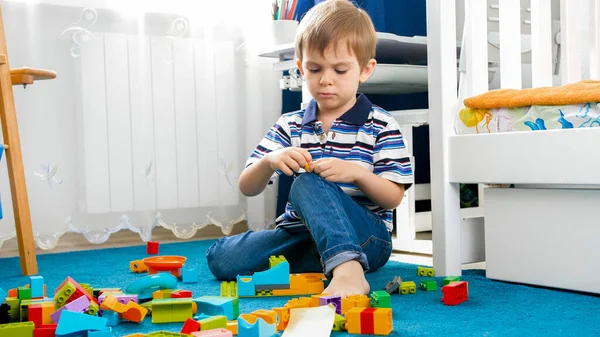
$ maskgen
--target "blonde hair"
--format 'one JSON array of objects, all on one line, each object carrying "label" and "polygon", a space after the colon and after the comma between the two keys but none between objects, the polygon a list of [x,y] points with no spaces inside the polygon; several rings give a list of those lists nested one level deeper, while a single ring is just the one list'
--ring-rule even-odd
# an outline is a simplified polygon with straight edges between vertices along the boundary
[{"label": "blonde hair", "polygon": [[345,40],[349,52],[353,52],[356,57],[361,68],[365,67],[369,60],[374,58],[377,40],[376,32],[370,17],[366,12],[347,0],[328,0],[320,3],[309,10],[301,21],[297,30],[295,42],[296,57],[302,62],[304,49],[311,51],[318,51],[323,55],[325,49],[333,42],[333,48],[337,48],[337,43]]}]

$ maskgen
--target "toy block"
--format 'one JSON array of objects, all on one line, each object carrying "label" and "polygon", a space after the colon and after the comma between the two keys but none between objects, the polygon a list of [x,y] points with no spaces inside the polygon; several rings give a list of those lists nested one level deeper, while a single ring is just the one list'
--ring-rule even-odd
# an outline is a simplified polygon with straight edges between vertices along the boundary
[{"label": "toy block", "polygon": [[321,294],[325,288],[323,280],[326,277],[321,273],[304,273],[300,274],[290,274],[290,284],[289,289],[273,289],[273,296],[284,296],[307,295]]},{"label": "toy block", "polygon": [[230,331],[233,335],[238,335],[238,324],[237,317],[236,319],[232,321],[229,321],[228,320],[226,329]]},{"label": "toy block", "polygon": [[29,337],[33,336],[35,326],[33,322],[21,322],[17,323],[13,323],[5,324],[0,325],[0,336],[21,337]]},{"label": "toy block", "polygon": [[226,328],[227,324],[227,317],[223,315],[216,315],[218,316],[214,316],[207,318],[203,319],[199,321],[200,325],[200,331],[215,329],[220,328]]},{"label": "toy block", "polygon": [[332,331],[341,331],[346,330],[346,318],[338,314],[336,314],[334,320]]},{"label": "toy block", "polygon": [[350,310],[355,307],[362,308],[370,307],[371,305],[371,300],[365,295],[351,295],[353,296],[349,296],[346,298],[342,299],[342,315],[344,315]]},{"label": "toy block", "polygon": [[286,259],[282,256],[277,257],[271,256],[269,260],[270,269],[263,271],[254,273],[252,277],[254,281],[257,290],[290,289],[290,266]]},{"label": "toy block", "polygon": [[94,291],[93,287],[92,287],[88,284],[85,283],[81,283],[80,285],[82,289],[84,289],[89,295],[93,295]]},{"label": "toy block", "polygon": [[56,335],[65,335],[78,332],[90,330],[105,330],[107,326],[107,319],[88,315],[80,313],[76,313],[69,311],[63,311],[60,318],[56,331]]},{"label": "toy block", "polygon": [[215,329],[203,331],[194,332],[190,335],[197,337],[232,337],[232,332],[226,329]]},{"label": "toy block", "polygon": [[147,254],[152,255],[158,254],[159,250],[159,244],[158,242],[150,241],[148,242],[147,243]]},{"label": "toy block", "polygon": [[197,283],[199,280],[199,273],[198,266],[196,265],[191,266],[185,265],[183,266],[182,275],[182,282],[185,283]]},{"label": "toy block", "polygon": [[253,315],[243,314],[238,317],[238,337],[252,337],[256,336],[261,337],[272,337],[276,336],[276,331],[275,324],[270,324],[266,323],[263,319]]},{"label": "toy block", "polygon": [[277,324],[277,314],[274,310],[270,310],[260,309],[252,312],[251,314],[263,319],[264,319],[267,324]]},{"label": "toy block", "polygon": [[122,293],[122,290],[119,288],[96,288],[98,289],[94,289],[92,293],[93,297],[98,298],[103,294],[106,293]]},{"label": "toy block", "polygon": [[39,327],[35,328],[34,331],[33,337],[55,337],[55,331],[58,325],[54,324],[44,324]]},{"label": "toy block", "polygon": [[361,334],[361,312],[366,308],[355,307],[350,309],[346,312],[345,319],[346,317],[346,322],[345,326],[349,334]]},{"label": "toy block", "polygon": [[148,270],[148,268],[143,261],[144,260],[132,260],[134,261],[130,261],[130,271],[136,273],[140,273],[147,272]]},{"label": "toy block", "polygon": [[[279,319],[276,327],[277,331],[282,331],[286,329],[289,322],[290,316],[290,308],[286,308],[280,307],[278,308],[272,308],[273,311],[275,311]],[[235,335],[238,332],[234,332]]]},{"label": "toy block", "polygon": [[102,313],[102,317],[107,319],[107,325],[110,326],[115,326],[121,323],[122,320],[120,316],[117,312],[110,310],[103,310]]},{"label": "toy block", "polygon": [[5,324],[10,322],[11,320],[10,310],[10,306],[7,304],[5,303],[0,305],[0,324]]},{"label": "toy block", "polygon": [[152,323],[162,323],[181,322],[185,322],[188,318],[192,318],[193,314],[192,304],[193,304],[192,300],[188,298],[184,298],[180,299],[157,299],[152,301]]},{"label": "toy block", "polygon": [[239,301],[237,297],[204,296],[193,299],[197,307],[197,313],[201,313],[209,316],[220,315],[226,315],[228,320],[232,320],[236,319],[239,315]]},{"label": "toy block", "polygon": [[87,336],[88,337],[111,337],[113,336],[111,327],[108,327],[101,331],[88,331]]},{"label": "toy block", "polygon": [[390,294],[385,291],[374,291],[371,295],[371,306],[377,308],[391,308],[391,298]]},{"label": "toy block", "polygon": [[322,306],[332,304],[335,306],[335,310],[337,314],[341,314],[342,307],[341,302],[341,296],[337,295],[330,295],[328,296],[321,296],[319,305]]},{"label": "toy block", "polygon": [[460,276],[447,276],[449,277],[445,277],[442,281],[442,285],[444,286],[450,284],[452,282],[454,282],[461,281],[461,280]]},{"label": "toy block", "polygon": [[373,313],[374,331],[374,335],[388,335],[392,332],[393,328],[392,309],[390,308],[379,308]]},{"label": "toy block", "polygon": [[42,303],[30,304],[28,310],[28,320],[34,322],[36,328],[44,324],[52,324],[53,322],[51,315],[54,310],[54,304],[49,302]]},{"label": "toy block", "polygon": [[427,267],[418,267],[417,270],[417,275],[420,276],[424,276],[431,277],[435,276],[435,272],[433,268]]},{"label": "toy block", "polygon": [[387,282],[385,287],[384,289],[387,293],[391,295],[392,294],[399,291],[400,284],[403,282],[401,277],[399,276],[395,276],[392,280]]},{"label": "toy block", "polygon": [[7,296],[8,296],[8,292],[1,288],[0,289],[0,305],[4,303]]},{"label": "toy block", "polygon": [[374,324],[374,319],[373,315],[376,309],[377,308],[365,308],[365,309],[361,311],[360,315],[361,333],[364,334],[374,334],[375,329]]},{"label": "toy block", "polygon": [[468,299],[468,283],[464,281],[460,281],[456,282],[453,282],[447,285],[442,287],[443,296],[442,300],[445,305],[453,306],[462,303]]},{"label": "toy block", "polygon": [[420,283],[420,287],[422,290],[429,291],[436,291],[437,289],[437,282],[434,280],[422,280]]},{"label": "toy block", "polygon": [[[21,302],[16,305],[16,307],[19,312],[18,317],[19,315],[20,321],[29,321],[28,312],[30,305],[36,304],[49,303],[49,304],[52,309],[48,310],[49,309],[46,309],[46,313],[47,311],[49,316],[50,315],[54,305],[52,299],[47,298],[45,299],[37,299],[33,300],[33,299],[19,301]],[[46,308],[49,308],[47,305]]]},{"label": "toy block", "polygon": [[184,334],[172,332],[164,331],[157,331],[145,335],[139,336],[142,337],[189,337],[189,335],[188,334]]},{"label": "toy block", "polygon": [[187,290],[178,290],[176,291],[171,293],[171,298],[191,298],[192,296],[192,292]]},{"label": "toy block", "polygon": [[238,276],[237,279],[237,296],[240,297],[251,297],[255,296],[256,293],[255,282],[252,276]]},{"label": "toy block", "polygon": [[229,282],[225,281],[221,283],[220,288],[220,296],[227,297],[238,297],[237,292],[237,284],[234,280]]},{"label": "toy block", "polygon": [[311,298],[303,297],[298,298],[290,299],[284,306],[284,307],[289,308],[306,308],[310,307],[311,302]]},{"label": "toy block", "polygon": [[20,303],[18,298],[14,297],[7,297],[3,306],[8,306],[8,309],[9,321],[20,321]]},{"label": "toy block", "polygon": [[188,318],[185,322],[180,332],[180,333],[185,334],[192,334],[192,332],[195,332],[199,331],[201,326],[200,323],[191,318]]},{"label": "toy block", "polygon": [[160,299],[171,298],[171,295],[173,291],[172,289],[159,289],[161,290],[157,290],[152,293],[152,298],[155,299]]},{"label": "toy block", "polygon": [[414,281],[409,281],[405,282],[402,282],[400,286],[400,294],[415,294],[416,292],[416,285]]},{"label": "toy block", "polygon": [[139,323],[142,322],[149,310],[132,301],[130,301],[127,305],[127,310],[123,313],[121,315],[122,318],[128,321],[133,322]]},{"label": "toy block", "polygon": [[31,288],[19,287],[18,290],[18,296],[19,300],[23,300],[32,299],[32,292]]},{"label": "toy block", "polygon": [[69,303],[55,311],[50,315],[51,318],[54,323],[58,323],[61,314],[63,310],[66,310],[76,312],[80,312],[82,313],[87,312],[90,305],[91,304],[88,298],[83,296]]}]

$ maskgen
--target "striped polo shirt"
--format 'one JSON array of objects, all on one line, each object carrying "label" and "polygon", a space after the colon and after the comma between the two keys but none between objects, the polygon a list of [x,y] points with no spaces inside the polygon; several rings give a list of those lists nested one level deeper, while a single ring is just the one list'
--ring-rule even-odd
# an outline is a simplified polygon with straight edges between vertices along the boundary
[{"label": "striped polo shirt", "polygon": [[[308,150],[314,161],[324,158],[338,158],[355,163],[367,168],[376,175],[394,182],[405,185],[406,190],[412,185],[414,178],[409,154],[396,120],[385,110],[372,104],[364,94],[358,94],[357,101],[353,107],[333,122],[328,133],[323,132],[321,123],[317,118],[317,103],[313,99],[304,110],[283,114],[267,133],[247,160],[246,167],[257,161],[267,153],[287,147],[300,147]],[[354,184],[336,183],[346,194],[381,217],[391,232],[393,226],[392,210],[382,208],[371,201]],[[303,223],[288,201],[284,213],[275,220],[279,226],[291,226]],[[271,184],[282,172],[277,170],[271,178]]]}]

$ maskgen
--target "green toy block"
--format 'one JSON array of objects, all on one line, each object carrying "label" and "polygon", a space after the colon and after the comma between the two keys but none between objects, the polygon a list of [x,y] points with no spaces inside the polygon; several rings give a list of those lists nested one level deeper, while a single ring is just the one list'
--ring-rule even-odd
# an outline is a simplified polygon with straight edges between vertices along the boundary
[{"label": "green toy block", "polygon": [[371,295],[371,303],[372,307],[377,308],[391,308],[391,298],[390,294],[385,291],[374,291]]},{"label": "green toy block", "polygon": [[345,328],[346,322],[346,318],[338,314],[335,314],[334,323],[332,330],[335,331],[341,331],[346,330]]},{"label": "green toy block", "polygon": [[285,262],[287,261],[285,257],[282,255],[278,255],[280,256],[270,256],[269,261],[270,268],[274,268],[277,265],[283,262]]},{"label": "green toy block", "polygon": [[184,322],[189,318],[192,318],[192,298],[176,298],[174,299],[156,299],[152,301],[152,323],[161,323]]},{"label": "green toy block", "polygon": [[227,326],[227,316],[221,315],[215,315],[217,316],[212,316],[208,318],[203,319],[199,321],[200,325],[200,331],[202,331],[221,328],[226,328]]},{"label": "green toy block", "polygon": [[444,286],[450,284],[452,282],[459,281],[461,280],[460,276],[448,276],[443,279],[443,284]]},{"label": "green toy block", "polygon": [[54,297],[54,300],[56,304],[56,309],[60,308],[66,304],[66,302],[71,295],[76,291],[76,287],[70,282],[66,282],[66,284],[61,288],[57,291]]},{"label": "green toy block", "polygon": [[433,277],[435,274],[434,269],[429,267],[418,267],[417,270],[417,275],[420,276],[424,276]]},{"label": "green toy block", "polygon": [[173,332],[165,331],[157,331],[145,335],[145,336],[150,337],[187,337],[191,336],[189,334],[185,334]]},{"label": "green toy block", "polygon": [[33,322],[30,321],[26,322],[14,323],[4,324],[0,324],[0,336],[21,337],[29,337],[33,336],[35,325]]},{"label": "green toy block", "polygon": [[437,290],[437,282],[434,280],[422,280],[420,283],[420,287],[422,290],[429,291],[433,291]]},{"label": "green toy block", "polygon": [[405,281],[407,282],[402,282],[400,286],[400,290],[399,293],[402,294],[415,294],[416,292],[416,283],[415,285],[414,281]]},{"label": "green toy block", "polygon": [[32,299],[32,292],[31,288],[19,287],[18,290],[18,298],[21,300],[27,300]]},{"label": "green toy block", "polygon": [[220,296],[227,297],[238,297],[237,294],[237,284],[234,280],[229,282],[225,281],[221,283],[220,288]]}]

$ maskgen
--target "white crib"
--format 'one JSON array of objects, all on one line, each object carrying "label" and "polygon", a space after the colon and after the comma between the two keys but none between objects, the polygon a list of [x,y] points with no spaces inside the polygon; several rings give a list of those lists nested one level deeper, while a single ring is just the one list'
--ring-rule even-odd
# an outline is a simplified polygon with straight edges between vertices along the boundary
[{"label": "white crib", "polygon": [[[520,45],[522,22],[531,23],[530,46],[531,86],[536,87],[572,83],[584,79],[600,79],[600,0],[533,0],[529,1],[501,0],[496,4],[487,1],[464,0],[463,71],[457,81],[457,62],[454,51],[461,16],[455,0],[427,0],[429,111],[431,157],[431,177],[433,257],[437,275],[461,275],[461,248],[472,243],[461,240],[458,183],[514,184],[516,188],[484,188],[485,255],[487,278],[594,293],[600,293],[600,220],[595,211],[600,199],[600,151],[593,146],[600,142],[600,128],[557,130],[470,135],[455,135],[454,120],[463,98],[489,91],[488,37],[486,28],[490,9],[498,11],[499,37],[499,72],[501,88],[522,88],[522,69],[529,69],[529,64],[523,68]],[[560,25],[553,28],[552,17],[560,8]],[[560,61],[555,63],[553,51]]]}]

